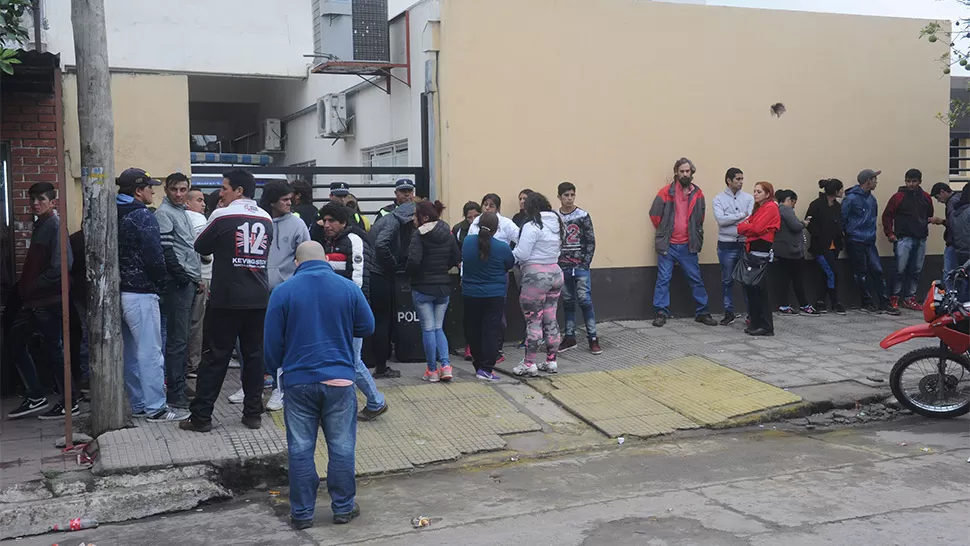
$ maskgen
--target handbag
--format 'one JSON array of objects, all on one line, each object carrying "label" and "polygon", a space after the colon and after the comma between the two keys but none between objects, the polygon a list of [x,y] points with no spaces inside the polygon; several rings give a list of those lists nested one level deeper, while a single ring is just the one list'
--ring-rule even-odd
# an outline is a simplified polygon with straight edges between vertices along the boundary
[{"label": "handbag", "polygon": [[738,261],[732,274],[732,279],[740,283],[745,286],[761,286],[765,281],[765,273],[771,257],[763,257],[754,255],[749,252],[745,252]]}]

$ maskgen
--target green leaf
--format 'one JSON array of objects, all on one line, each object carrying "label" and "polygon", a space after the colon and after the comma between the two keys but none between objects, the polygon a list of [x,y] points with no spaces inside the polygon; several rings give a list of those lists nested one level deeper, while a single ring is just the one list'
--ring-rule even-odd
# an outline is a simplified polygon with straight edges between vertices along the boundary
[{"label": "green leaf", "polygon": [[8,63],[0,62],[0,71],[8,75],[13,75],[14,72],[12,67]]}]

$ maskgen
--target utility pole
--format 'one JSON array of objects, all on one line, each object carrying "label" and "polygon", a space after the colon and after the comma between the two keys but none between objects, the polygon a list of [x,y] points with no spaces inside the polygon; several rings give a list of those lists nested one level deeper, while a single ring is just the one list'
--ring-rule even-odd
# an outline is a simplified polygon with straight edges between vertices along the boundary
[{"label": "utility pole", "polygon": [[82,227],[85,239],[86,275],[89,288],[87,317],[90,343],[90,368],[92,408],[91,425],[95,437],[107,431],[123,428],[126,423],[123,375],[123,346],[121,336],[120,298],[118,268],[116,192],[114,186],[114,140],[111,88],[106,39],[104,0],[72,0],[72,21],[76,58],[82,176],[83,210]]}]

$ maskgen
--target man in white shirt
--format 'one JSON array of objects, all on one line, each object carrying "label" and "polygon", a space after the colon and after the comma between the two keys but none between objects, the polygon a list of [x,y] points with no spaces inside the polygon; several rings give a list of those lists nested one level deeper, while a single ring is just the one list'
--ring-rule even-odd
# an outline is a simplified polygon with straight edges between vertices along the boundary
[{"label": "man in white shirt", "polygon": [[[205,292],[195,299],[191,313],[191,320],[188,351],[188,378],[195,378],[202,354],[202,326],[212,273],[212,255],[200,256],[202,282],[205,288]],[[192,224],[196,238],[203,231],[207,223],[205,197],[203,191],[197,187],[191,187],[187,195],[186,202],[187,214]]]}]

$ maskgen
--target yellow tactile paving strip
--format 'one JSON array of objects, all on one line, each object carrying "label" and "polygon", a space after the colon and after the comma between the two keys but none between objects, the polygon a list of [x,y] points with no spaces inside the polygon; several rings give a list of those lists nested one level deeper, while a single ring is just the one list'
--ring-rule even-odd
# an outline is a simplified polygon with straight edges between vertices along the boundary
[{"label": "yellow tactile paving strip", "polygon": [[[389,411],[373,422],[358,423],[356,458],[356,468],[358,475],[370,474],[409,469],[416,465],[456,459],[463,454],[502,449],[507,444],[499,435],[541,430],[541,425],[521,412],[490,385],[458,381],[447,384],[435,384],[393,387],[382,390],[390,407]],[[326,445],[321,431],[316,447],[315,458],[318,474],[322,477],[326,475],[327,456]],[[285,430],[283,412],[272,412],[272,418],[279,427]],[[364,398],[358,392],[358,406],[364,408]]]},{"label": "yellow tactile paving strip", "polygon": [[798,396],[697,356],[691,356],[662,363],[614,371],[579,373],[551,377],[555,389],[548,395],[609,436],[629,435],[646,437],[719,423],[734,417],[800,401]]}]

